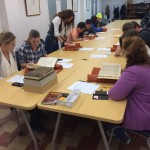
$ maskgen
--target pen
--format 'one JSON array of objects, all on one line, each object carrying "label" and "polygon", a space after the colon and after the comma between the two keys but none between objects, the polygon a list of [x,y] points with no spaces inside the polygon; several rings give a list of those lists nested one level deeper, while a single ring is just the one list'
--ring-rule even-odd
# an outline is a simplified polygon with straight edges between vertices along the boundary
[{"label": "pen", "polygon": [[62,58],[58,58],[58,61],[64,60]]}]

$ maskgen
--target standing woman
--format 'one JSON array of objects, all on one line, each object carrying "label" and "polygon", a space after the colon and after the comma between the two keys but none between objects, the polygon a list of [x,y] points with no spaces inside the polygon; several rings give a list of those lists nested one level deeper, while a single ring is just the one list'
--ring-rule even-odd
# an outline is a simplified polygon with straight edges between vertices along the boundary
[{"label": "standing woman", "polygon": [[74,18],[75,16],[73,11],[69,9],[65,10],[64,10],[60,12],[55,15],[54,19],[53,19],[48,32],[45,40],[45,49],[47,53],[48,54],[53,52],[59,49],[60,47],[61,49],[62,44],[66,42],[66,38],[64,36],[65,33],[67,33],[67,30],[71,27],[73,27],[74,23]]},{"label": "standing woman", "polygon": [[4,32],[0,33],[0,77],[4,78],[9,76],[18,71],[16,61],[15,54],[13,50],[14,50],[16,42],[16,38],[14,34],[10,32]]}]

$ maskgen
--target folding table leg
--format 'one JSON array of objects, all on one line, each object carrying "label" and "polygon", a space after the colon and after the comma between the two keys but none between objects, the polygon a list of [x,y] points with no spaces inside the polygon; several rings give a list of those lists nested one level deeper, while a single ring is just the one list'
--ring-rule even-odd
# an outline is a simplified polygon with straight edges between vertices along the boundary
[{"label": "folding table leg", "polygon": [[52,150],[55,150],[55,144],[56,138],[58,131],[59,126],[61,117],[61,113],[58,113],[57,120],[56,119],[56,124],[53,136],[52,143]]},{"label": "folding table leg", "polygon": [[102,136],[103,142],[104,142],[105,150],[110,150],[107,140],[105,135],[101,121],[97,121],[100,132]]},{"label": "folding table leg", "polygon": [[33,132],[31,128],[25,113],[24,110],[21,110],[22,114],[28,129],[32,139],[34,143],[35,150],[39,150],[37,142]]},{"label": "folding table leg", "polygon": [[21,130],[20,124],[19,123],[19,119],[18,115],[17,110],[16,108],[13,108],[15,112],[16,116],[17,123],[19,131],[19,136],[23,135],[22,131]]}]

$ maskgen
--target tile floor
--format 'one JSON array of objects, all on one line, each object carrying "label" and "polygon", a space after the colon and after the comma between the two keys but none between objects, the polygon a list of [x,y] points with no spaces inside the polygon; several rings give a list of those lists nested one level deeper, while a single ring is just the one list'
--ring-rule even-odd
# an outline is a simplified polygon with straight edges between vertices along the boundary
[{"label": "tile floor", "polygon": [[[98,127],[96,121],[65,115],[64,115],[61,120],[61,124],[57,138],[57,150],[104,150],[104,148],[100,133],[99,132]],[[18,131],[15,114],[13,110],[12,112],[9,107],[1,106],[0,107],[0,150],[34,150],[34,148],[32,140],[29,134],[21,114],[19,110],[18,112],[20,125],[23,132],[23,136],[19,136]],[[56,119],[57,115],[56,113],[49,113],[48,111],[48,116],[49,120],[46,126],[50,129],[49,133],[46,134],[35,131],[34,132],[36,138],[38,142],[40,149],[41,150],[51,150],[51,143]],[[118,142],[116,138],[113,139],[111,146],[111,150],[147,150],[146,141],[146,140],[140,137],[140,138],[135,135],[131,135],[132,139],[131,144],[127,145]]]}]

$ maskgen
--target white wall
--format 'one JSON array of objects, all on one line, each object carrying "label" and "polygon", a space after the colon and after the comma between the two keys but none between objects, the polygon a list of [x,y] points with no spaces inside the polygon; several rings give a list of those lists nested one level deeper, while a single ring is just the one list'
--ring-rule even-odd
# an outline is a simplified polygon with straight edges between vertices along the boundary
[{"label": "white wall", "polygon": [[7,16],[6,8],[5,1],[4,0],[0,0],[0,14],[1,22],[1,26],[2,30],[8,30],[9,28]]},{"label": "white wall", "polygon": [[102,6],[102,0],[98,0],[97,3],[97,12],[99,12],[103,13]]},{"label": "white wall", "polygon": [[[80,21],[84,21],[83,22],[87,19],[91,18],[92,11],[91,7],[89,11],[86,10],[86,0],[78,0],[78,12],[74,12],[75,14],[75,25],[77,25]],[[72,1],[71,0],[67,0],[67,9],[72,9]]]},{"label": "white wall", "polygon": [[[1,21],[5,24],[2,24],[3,29],[8,30],[9,30],[15,34],[17,38],[17,45],[21,45],[23,41],[27,39],[28,37],[29,32],[31,29],[35,29],[39,31],[41,35],[41,37],[45,39],[49,26],[48,27],[49,23],[48,6],[47,0],[40,0],[40,8],[41,14],[37,16],[28,17],[26,16],[25,5],[24,0],[4,0],[0,0],[2,5],[0,5]],[[2,8],[3,10],[3,11],[1,10]],[[3,1],[3,3],[1,2]]]},{"label": "white wall", "polygon": [[2,26],[1,15],[0,17],[0,32],[4,31],[3,30]]}]

